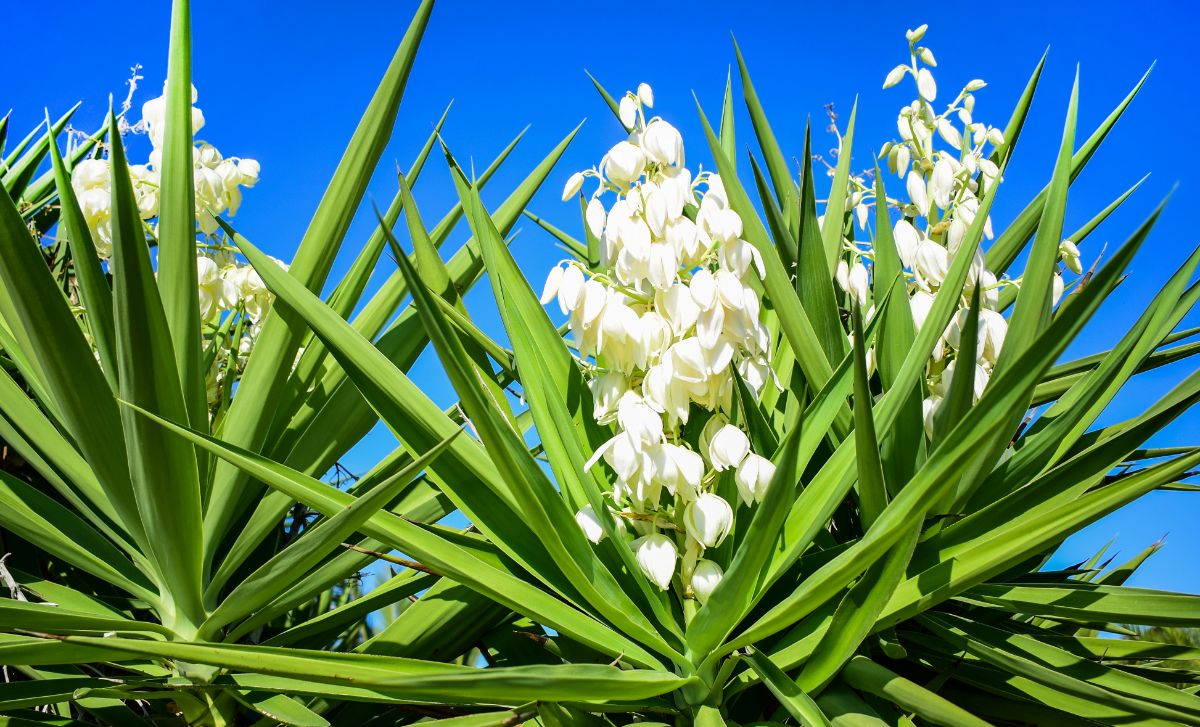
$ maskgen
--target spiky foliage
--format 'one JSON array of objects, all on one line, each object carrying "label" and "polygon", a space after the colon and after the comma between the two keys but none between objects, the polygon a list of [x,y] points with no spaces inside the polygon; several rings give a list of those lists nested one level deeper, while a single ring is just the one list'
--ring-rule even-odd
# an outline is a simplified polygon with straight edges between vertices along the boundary
[{"label": "spiky foliage", "polygon": [[[0,602],[0,710],[16,718],[58,723],[325,724],[664,724],[1200,724],[1200,698],[1176,685],[1196,680],[1188,661],[1166,670],[1143,659],[1194,659],[1194,648],[1154,642],[1156,632],[1119,626],[1176,627],[1200,621],[1200,597],[1123,586],[1136,561],[1101,574],[1094,565],[1043,573],[1048,557],[1071,533],[1155,489],[1172,487],[1200,461],[1200,449],[1143,450],[1144,443],[1200,396],[1196,373],[1133,419],[1095,429],[1096,418],[1133,374],[1195,353],[1174,330],[1198,294],[1193,253],[1114,350],[1069,363],[1057,361],[1117,284],[1152,228],[1156,212],[1056,309],[1048,303],[1068,189],[1129,102],[1129,98],[1076,150],[1073,98],[1053,179],[987,250],[999,272],[1029,249],[1004,355],[974,405],[969,384],[949,387],[947,410],[925,436],[921,408],[928,358],[960,305],[995,187],[985,196],[919,331],[883,262],[893,249],[886,203],[877,209],[874,317],[868,322],[835,288],[808,167],[793,181],[743,65],[742,86],[770,180],[752,168],[766,221],[736,175],[729,94],[719,133],[704,125],[730,204],[765,264],[764,300],[774,371],[785,386],[759,398],[741,385],[734,401],[757,452],[770,456],[777,470],[759,506],[739,509],[731,535],[709,554],[725,575],[703,606],[682,589],[658,590],[635,564],[619,532],[592,546],[573,520],[579,507],[607,502],[610,476],[583,463],[612,433],[596,423],[584,372],[508,252],[505,237],[571,137],[566,138],[493,213],[483,207],[479,187],[446,155],[461,202],[430,229],[409,193],[432,139],[345,279],[331,286],[328,273],[389,134],[432,2],[420,8],[285,272],[232,228],[226,230],[277,297],[237,388],[211,414],[198,404],[208,351],[191,296],[191,167],[185,160],[189,30],[187,2],[176,1],[172,38],[166,162],[156,281],[116,135],[107,136],[114,172],[114,256],[106,276],[97,265],[61,159],[54,158],[58,204],[49,206],[53,176],[29,183],[58,130],[11,153],[0,202],[0,433],[5,445],[0,510],[12,594]],[[347,488],[317,480],[380,419],[402,445]],[[487,337],[472,323],[461,296],[486,269],[511,349]],[[429,342],[462,401],[444,412],[405,373]],[[1041,69],[1039,64],[991,161],[1002,169],[1018,141]],[[354,318],[368,276],[389,244],[399,268]],[[347,579],[380,558],[401,570],[365,595]],[[462,215],[474,236],[446,262],[437,251]],[[827,218],[849,216],[843,173],[827,199]],[[61,214],[55,246],[40,245],[29,224],[43,232]],[[62,290],[69,278],[89,309],[80,317]],[[592,244],[555,232],[586,264]],[[472,521],[464,531],[436,524],[454,510]],[[1024,426],[1031,407],[1049,404],[1053,413]],[[503,394],[517,385],[524,411]],[[392,233],[402,209],[408,235]]]}]

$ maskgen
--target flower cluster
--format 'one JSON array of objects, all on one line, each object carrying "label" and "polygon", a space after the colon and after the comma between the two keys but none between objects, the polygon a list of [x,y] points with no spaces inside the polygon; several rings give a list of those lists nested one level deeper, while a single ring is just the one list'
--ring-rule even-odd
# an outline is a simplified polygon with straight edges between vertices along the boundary
[{"label": "flower cluster", "polygon": [[[894,241],[908,278],[909,301],[917,330],[923,326],[936,294],[980,208],[980,201],[986,190],[1002,181],[998,163],[1005,139],[1002,131],[974,119],[975,93],[987,85],[982,79],[970,80],[940,114],[934,107],[938,91],[931,69],[937,65],[931,49],[920,45],[928,26],[907,31],[910,61],[889,71],[882,87],[892,88],[909,76],[915,83],[918,98],[901,108],[896,121],[900,139],[885,144],[880,153],[890,171],[904,180],[906,198],[873,201],[874,191],[862,177],[851,178],[849,194],[860,227],[866,228],[869,204],[887,204],[900,210],[903,216],[893,226]],[[974,366],[974,395],[977,400],[986,387],[1004,342],[1008,324],[1000,311],[1000,291],[1007,286],[1020,286],[1021,279],[998,278],[988,267],[985,253],[977,249],[958,311],[938,342],[927,368],[929,396],[924,403],[927,429],[932,432],[933,420],[958,366]],[[874,259],[873,249],[846,240],[836,276],[837,284],[862,306],[868,304],[870,288],[867,262]],[[969,300],[978,286],[981,296],[976,352],[972,356],[958,352],[961,333],[969,315]],[[1069,271],[1082,272],[1078,248],[1068,239],[1060,246],[1060,258]],[[1056,305],[1065,287],[1061,274],[1055,273],[1053,299]],[[983,236],[993,238],[990,218],[982,220]]]},{"label": "flower cluster", "polygon": [[[593,453],[588,469],[602,458],[613,471],[612,510],[623,533],[626,520],[638,536],[632,543],[640,567],[659,588],[668,588],[682,560],[680,584],[703,603],[722,576],[720,565],[702,558],[704,550],[719,545],[733,526],[733,506],[713,490],[722,471],[732,471],[742,501],[749,506],[761,500],[775,470],[769,460],[753,452],[747,434],[732,422],[735,368],[756,394],[770,381],[770,335],[760,319],[761,300],[754,284],[764,273],[760,253],[741,237],[743,221],[730,205],[719,175],[688,170],[680,131],[660,117],[646,118],[654,99],[649,85],[623,96],[618,111],[629,137],[613,146],[595,168],[573,174],[564,188],[563,201],[576,197],[589,178],[598,182],[585,211],[585,224],[599,245],[599,264],[593,268],[578,260],[565,260],[550,271],[542,296],[543,305],[557,299],[562,312],[569,315],[574,344],[588,371],[596,422],[616,425],[616,434]],[[597,543],[605,533],[590,505],[576,516],[588,537]],[[696,416],[706,420],[698,437],[689,442],[683,427]]]},{"label": "flower cluster", "polygon": [[[215,217],[225,213],[232,217],[241,205],[241,187],[253,187],[258,180],[260,169],[258,162],[252,159],[224,158],[216,148],[203,141],[193,146],[194,180],[197,219],[201,232],[209,237],[219,229]],[[112,248],[111,211],[111,180],[108,160],[88,159],[76,165],[72,174],[72,184],[101,258],[110,257]],[[158,216],[158,197],[165,126],[165,95],[146,102],[142,109],[142,121],[130,128],[146,132],[153,146],[147,163],[129,166],[139,211],[143,220],[150,221]],[[204,126],[204,116],[199,108],[192,107],[193,134]],[[192,88],[192,103],[197,100],[197,92]]]},{"label": "flower cluster", "polygon": [[[260,321],[270,308],[272,297],[260,276],[251,266],[239,262],[219,231],[218,216],[234,216],[241,206],[243,188],[253,187],[258,181],[261,165],[254,159],[223,156],[212,144],[196,140],[192,147],[197,244],[198,299],[201,317],[211,335],[223,337],[219,342],[226,355],[215,355],[208,381],[210,404],[218,402],[222,386],[237,376],[258,333]],[[142,108],[142,120],[123,129],[146,134],[152,146],[146,163],[129,165],[136,201],[148,235],[157,235],[160,178],[166,122],[166,95],[147,101]],[[111,205],[112,201],[110,160],[94,158],[79,162],[72,171],[72,185],[100,256],[107,259],[112,253]],[[235,328],[232,336],[220,333],[220,320],[226,312],[245,315],[245,323]],[[191,107],[193,134],[203,128],[206,120],[200,108]],[[192,104],[198,95],[192,87]]]}]

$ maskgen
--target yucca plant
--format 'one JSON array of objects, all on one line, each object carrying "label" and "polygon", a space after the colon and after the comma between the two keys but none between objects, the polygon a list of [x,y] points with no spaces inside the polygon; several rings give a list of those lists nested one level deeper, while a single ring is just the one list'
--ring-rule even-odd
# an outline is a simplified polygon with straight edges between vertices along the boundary
[{"label": "yucca plant", "polygon": [[[1111,351],[1074,361],[1058,359],[1120,281],[1159,213],[1084,275],[1079,246],[1130,193],[1101,210],[1080,231],[1064,234],[1064,210],[1071,185],[1138,90],[1077,148],[1073,88],[1061,146],[1048,186],[991,242],[990,210],[1033,100],[1040,62],[1004,129],[978,123],[972,81],[942,114],[921,28],[909,32],[910,63],[897,67],[884,85],[915,79],[919,96],[879,158],[904,179],[905,196],[888,195],[880,172],[851,169],[854,114],[840,139],[830,190],[817,190],[808,148],[794,180],[739,55],[736,58],[759,152],[737,169],[732,82],[716,129],[701,115],[716,172],[692,176],[673,126],[650,113],[654,93],[647,86],[618,99],[597,86],[624,131],[597,167],[570,176],[563,199],[573,201],[589,179],[578,237],[530,214],[566,251],[539,300],[507,248],[507,236],[571,139],[569,135],[494,212],[442,145],[461,202],[429,227],[410,190],[438,141],[437,130],[399,177],[397,195],[341,282],[327,279],[391,129],[432,3],[418,9],[287,270],[221,217],[201,152],[195,162],[187,0],[176,0],[156,179],[131,177],[121,133],[106,133],[106,174],[79,171],[91,149],[59,153],[53,126],[33,152],[31,171],[49,154],[51,188],[26,197],[27,183],[0,195],[0,520],[10,598],[0,600],[0,708],[13,724],[1200,724],[1195,647],[1157,641],[1146,627],[1195,626],[1200,597],[1125,587],[1124,581],[1154,549],[1110,570],[1099,556],[1064,571],[1045,571],[1048,556],[1073,532],[1156,488],[1188,487],[1186,476],[1200,462],[1200,449],[1145,449],[1148,439],[1195,403],[1200,387],[1195,373],[1139,416],[1097,429],[1095,420],[1135,373],[1189,357],[1196,345],[1177,327],[1199,294],[1194,253]],[[259,291],[214,314],[205,268],[215,254],[244,257],[275,298]],[[376,421],[384,421],[401,445],[349,485],[323,478]],[[405,373],[428,343],[461,401],[444,411]],[[473,323],[462,298],[486,270],[506,336],[496,341]],[[75,192],[103,176],[112,206],[100,227]],[[388,249],[397,270],[371,298],[363,300],[368,278]],[[473,237],[446,261],[438,251],[465,216]],[[375,562],[393,569],[370,591],[356,575]],[[235,190],[253,167],[223,166]],[[569,322],[561,327],[542,305],[556,299]],[[96,238],[111,234],[111,259],[101,264]],[[471,522],[464,530],[441,523],[459,511]]]}]

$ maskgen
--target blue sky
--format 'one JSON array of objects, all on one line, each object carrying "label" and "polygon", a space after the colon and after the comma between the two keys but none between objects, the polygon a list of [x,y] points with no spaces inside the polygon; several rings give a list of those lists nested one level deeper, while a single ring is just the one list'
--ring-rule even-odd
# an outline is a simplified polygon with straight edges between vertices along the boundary
[{"label": "blue sky", "polygon": [[[904,30],[927,21],[943,96],[976,76],[990,83],[978,96],[975,118],[1002,126],[1030,72],[1047,46],[1050,56],[1031,118],[996,204],[996,223],[1002,227],[1049,178],[1075,65],[1081,68],[1080,136],[1090,132],[1155,60],[1157,64],[1145,89],[1072,190],[1066,228],[1074,229],[1144,174],[1152,175],[1130,201],[1089,239],[1083,258],[1091,261],[1104,243],[1119,244],[1177,181],[1180,187],[1125,283],[1070,354],[1080,355],[1108,348],[1198,239],[1189,217],[1200,204],[1200,178],[1191,162],[1199,133],[1195,45],[1200,18],[1188,3],[1094,1],[1083,14],[1073,3],[1015,2],[973,16],[963,7],[950,19],[894,3],[823,4],[714,2],[615,4],[444,0],[436,7],[393,136],[370,192],[384,206],[394,192],[394,161],[407,166],[449,100],[455,102],[443,134],[461,162],[484,167],[527,123],[533,125],[484,198],[494,205],[581,119],[589,119],[531,210],[568,230],[579,231],[577,211],[557,198],[569,172],[591,166],[622,134],[583,73],[586,67],[616,94],[646,80],[657,91],[655,110],[683,131],[691,165],[709,161],[691,95],[694,90],[710,115],[717,115],[736,34],[785,153],[799,156],[806,117],[823,126],[823,104],[832,103],[845,118],[857,94],[860,100],[854,168],[870,166],[869,152],[893,137],[896,111],[912,94],[879,88],[886,71],[907,59]],[[417,4],[414,0],[345,3],[331,14],[328,3],[210,2],[194,0],[195,78],[208,124],[200,135],[227,154],[256,158],[262,163],[262,181],[247,196],[234,226],[275,256],[290,259],[342,150]],[[81,1],[58,3],[51,20],[31,3],[7,9],[6,53],[23,61],[0,82],[0,107],[13,109],[14,134],[80,100],[79,127],[98,126],[110,93],[123,99],[130,66],[140,62],[145,78],[136,103],[158,95],[166,64],[168,2],[125,0],[115,15]],[[1168,546],[1145,565],[1132,583],[1156,588],[1200,590],[1198,565],[1200,494],[1159,492],[1073,537],[1054,562],[1057,566],[1084,559],[1112,537],[1119,562],[1165,534]],[[1143,409],[1193,369],[1186,361],[1137,378],[1101,422],[1117,421]],[[513,249],[536,287],[557,256],[548,235],[525,222]],[[454,192],[442,164],[434,157],[416,192],[423,214],[436,219],[453,203]],[[452,399],[435,361],[424,358],[412,374],[441,403]],[[346,461],[360,472],[391,443],[386,432],[377,432]],[[1155,441],[1159,445],[1196,444],[1196,415],[1179,420]],[[499,330],[488,290],[482,288],[468,299],[485,329]],[[355,251],[370,231],[369,214],[360,216],[346,242]],[[750,125],[738,103],[738,145],[751,142]],[[817,150],[832,147],[832,137],[817,136]],[[456,248],[468,235],[460,230],[449,244]],[[333,274],[345,269],[350,255],[341,256]],[[1003,28],[995,20],[1002,13],[1014,21]]]}]

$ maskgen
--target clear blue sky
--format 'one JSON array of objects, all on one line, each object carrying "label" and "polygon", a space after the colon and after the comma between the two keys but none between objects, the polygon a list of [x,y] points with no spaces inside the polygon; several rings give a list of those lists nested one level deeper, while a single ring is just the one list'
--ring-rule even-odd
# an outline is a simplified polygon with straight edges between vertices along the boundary
[{"label": "clear blue sky", "polygon": [[[952,18],[912,12],[899,3],[820,4],[783,2],[643,3],[635,9],[608,3],[443,1],[436,7],[406,95],[394,137],[370,191],[382,206],[393,196],[395,160],[406,167],[449,100],[456,101],[443,134],[460,160],[483,167],[527,123],[533,127],[484,197],[494,205],[584,116],[589,120],[531,210],[570,230],[580,230],[576,212],[557,198],[569,172],[593,165],[621,132],[582,71],[589,69],[615,94],[646,80],[656,89],[656,111],[682,129],[692,165],[709,160],[690,92],[716,116],[732,54],[729,32],[737,35],[785,153],[800,155],[805,118],[823,125],[823,105],[832,101],[844,115],[860,94],[855,168],[869,166],[868,152],[893,136],[895,112],[910,94],[879,90],[886,71],[907,59],[904,30],[927,21],[931,26],[925,42],[936,52],[940,88],[956,89],[975,76],[990,82],[978,95],[976,118],[1002,126],[1036,61],[1048,45],[1050,56],[1032,116],[995,208],[998,225],[1004,225],[1048,179],[1076,62],[1082,69],[1080,134],[1090,132],[1155,60],[1157,64],[1146,88],[1072,190],[1066,227],[1072,230],[1145,173],[1152,175],[1139,192],[1088,241],[1083,256],[1091,260],[1103,242],[1119,243],[1177,181],[1180,188],[1125,283],[1072,355],[1107,349],[1198,239],[1190,217],[1200,204],[1200,177],[1192,160],[1200,132],[1196,48],[1200,17],[1188,2],[1092,2],[1082,14],[1073,3],[1015,2],[987,9],[974,18],[964,7]],[[415,0],[343,3],[194,0],[195,81],[208,124],[201,135],[226,153],[260,159],[263,179],[246,197],[235,227],[279,258],[290,259],[342,150],[417,4]],[[58,3],[52,13],[25,2],[6,8],[6,55],[15,61],[0,82],[0,107],[13,108],[14,135],[40,120],[45,106],[56,114],[81,99],[80,127],[99,124],[109,92],[122,99],[130,65],[141,63],[146,77],[137,104],[157,94],[165,72],[169,2],[128,0],[112,8],[78,0]],[[1200,493],[1162,493],[1149,496],[1073,538],[1054,561],[1057,566],[1084,559],[1112,537],[1123,560],[1165,534],[1168,544],[1133,580],[1140,586],[1199,591]],[[1194,368],[1186,362],[1140,376],[1104,419],[1107,423],[1138,412]],[[513,250],[536,286],[556,257],[549,236],[525,222]],[[436,157],[416,191],[424,216],[436,218],[453,203],[453,188]],[[413,373],[439,403],[451,401],[451,391],[427,356]],[[359,472],[392,443],[382,431],[353,453],[346,464]],[[1197,415],[1176,422],[1155,444],[1196,444]],[[469,299],[485,329],[499,330],[489,295],[483,288]],[[370,230],[362,214],[346,244],[355,251]],[[738,136],[742,146],[750,140],[750,125],[739,103]],[[818,137],[818,150],[832,146],[830,137]],[[460,230],[449,245],[456,248],[467,236]]]}]

